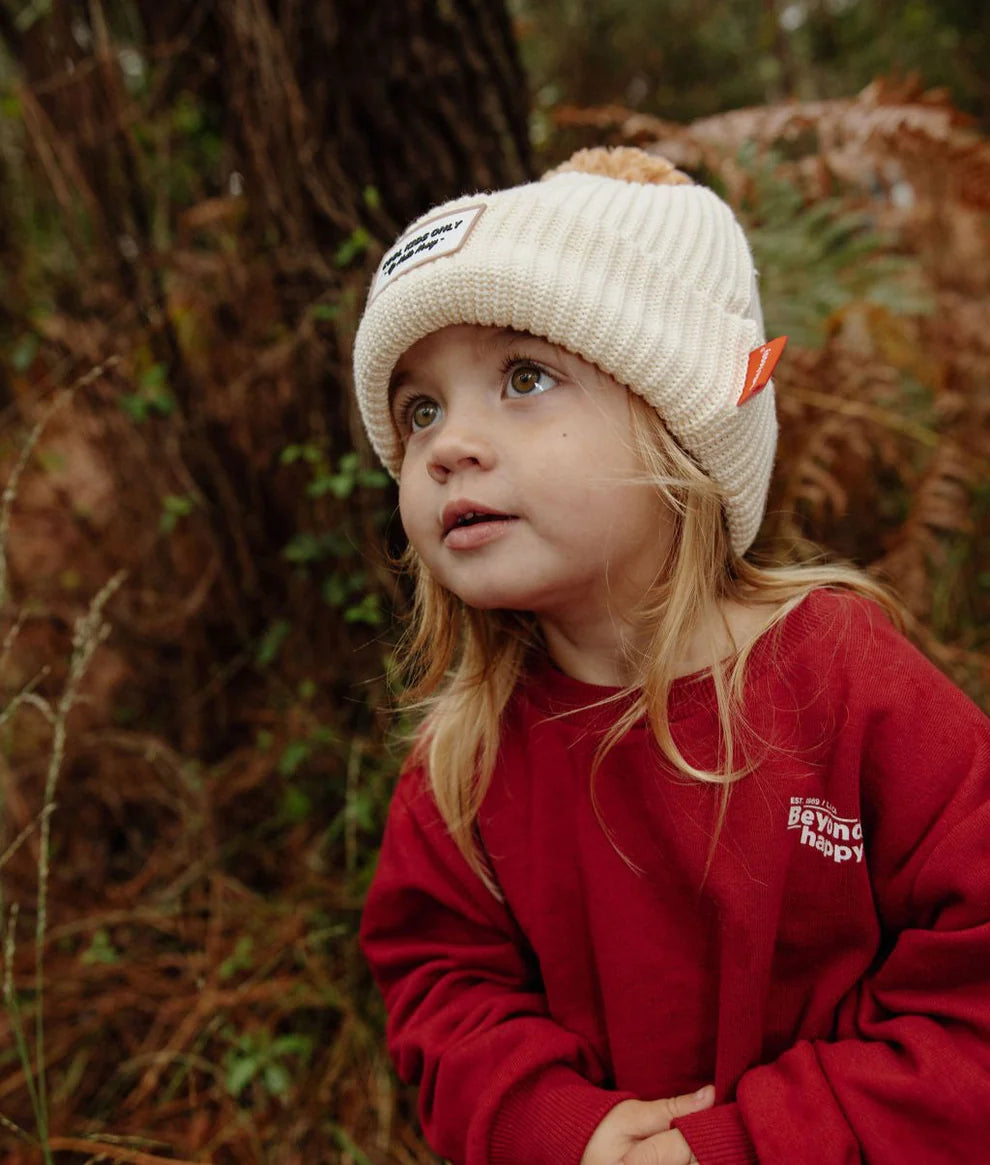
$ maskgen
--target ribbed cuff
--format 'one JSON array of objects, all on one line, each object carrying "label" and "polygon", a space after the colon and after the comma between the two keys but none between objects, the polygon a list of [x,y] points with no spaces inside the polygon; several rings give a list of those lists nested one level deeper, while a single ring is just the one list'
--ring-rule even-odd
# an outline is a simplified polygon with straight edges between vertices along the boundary
[{"label": "ribbed cuff", "polygon": [[700,1165],[757,1165],[758,1159],[755,1149],[743,1122],[736,1103],[730,1103],[675,1119],[671,1125],[678,1129],[688,1142]]},{"label": "ribbed cuff", "polygon": [[569,1068],[555,1067],[520,1082],[503,1102],[493,1124],[490,1140],[490,1165],[578,1165],[592,1134],[610,1110],[621,1101],[636,1098],[634,1093],[609,1091],[596,1087]]}]

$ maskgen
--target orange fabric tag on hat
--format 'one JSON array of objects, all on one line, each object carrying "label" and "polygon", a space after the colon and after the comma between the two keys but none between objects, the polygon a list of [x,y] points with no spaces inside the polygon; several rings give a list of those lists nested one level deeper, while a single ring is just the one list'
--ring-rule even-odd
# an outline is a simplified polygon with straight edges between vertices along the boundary
[{"label": "orange fabric tag on hat", "polygon": [[750,354],[744,387],[737,401],[737,406],[744,403],[764,388],[769,381],[786,345],[788,337],[783,336],[763,344]]}]

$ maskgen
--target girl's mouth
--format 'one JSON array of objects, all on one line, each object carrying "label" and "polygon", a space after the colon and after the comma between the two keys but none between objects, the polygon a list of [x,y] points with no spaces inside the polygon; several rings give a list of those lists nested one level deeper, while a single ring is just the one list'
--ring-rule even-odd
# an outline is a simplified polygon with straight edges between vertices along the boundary
[{"label": "girl's mouth", "polygon": [[[452,546],[455,542],[458,546],[479,545],[490,539],[485,534],[496,534],[495,527],[501,527],[510,522],[516,520],[516,516],[508,513],[493,511],[469,502],[459,501],[445,507],[442,517],[442,537],[445,543]],[[456,533],[453,543],[450,537]],[[468,536],[467,530],[475,531]],[[494,528],[486,531],[487,526]]]}]

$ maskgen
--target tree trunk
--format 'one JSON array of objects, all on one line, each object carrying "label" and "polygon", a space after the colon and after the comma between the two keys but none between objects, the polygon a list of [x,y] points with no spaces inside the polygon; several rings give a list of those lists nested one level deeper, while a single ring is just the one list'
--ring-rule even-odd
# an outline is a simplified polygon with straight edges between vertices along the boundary
[{"label": "tree trunk", "polygon": [[389,4],[352,0],[230,0],[218,6],[226,101],[250,176],[285,239],[298,244],[305,239],[324,249],[363,223],[383,238],[434,203],[477,188],[512,184],[530,177],[526,87],[504,5],[483,0],[413,0]]},{"label": "tree trunk", "polygon": [[[318,628],[308,645],[342,675],[350,665],[341,644],[364,633],[327,618],[317,584],[300,606],[300,573],[283,556],[294,535],[342,530],[339,551],[317,541],[308,577],[329,587],[328,576],[360,577],[371,531],[380,543],[382,491],[326,484],[350,449],[367,450],[351,389],[350,347],[364,292],[381,251],[408,221],[433,203],[467,191],[519,182],[530,177],[527,89],[503,0],[90,0],[80,5],[54,4],[31,22],[13,19],[0,0],[0,38],[17,67],[27,149],[19,183],[45,195],[65,259],[47,291],[40,355],[66,379],[116,352],[118,368],[87,392],[110,466],[134,516],[177,495],[191,500],[181,532],[195,530],[212,550],[195,575],[215,578],[174,665],[175,730],[194,752],[211,719],[211,707],[199,700],[195,716],[182,713],[182,692],[203,689],[224,657],[249,655],[263,630],[286,613]],[[27,237],[36,251],[46,245],[33,231],[34,209],[25,209],[21,231],[7,231],[3,303],[14,331],[30,330],[38,311],[19,288]],[[159,598],[188,586],[138,550],[139,540],[105,536],[102,549]],[[120,429],[125,409],[154,395],[153,378],[166,383],[172,412],[148,411],[132,441]],[[309,460],[284,470],[282,456],[292,446],[306,449]],[[167,634],[140,622],[135,633],[160,644]],[[161,516],[157,508],[143,518],[153,535]],[[20,407],[29,425],[36,402],[25,399]]]}]

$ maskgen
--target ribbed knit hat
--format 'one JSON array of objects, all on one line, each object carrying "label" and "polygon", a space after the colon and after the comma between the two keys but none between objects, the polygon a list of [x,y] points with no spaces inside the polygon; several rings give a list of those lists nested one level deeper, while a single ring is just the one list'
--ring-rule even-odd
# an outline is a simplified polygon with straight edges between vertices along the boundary
[{"label": "ribbed knit hat", "polygon": [[354,368],[357,399],[372,444],[391,474],[398,476],[403,450],[389,412],[388,385],[398,359],[416,342],[442,327],[464,323],[505,327],[532,333],[583,357],[654,405],[675,439],[722,491],[730,538],[736,553],[743,554],[755,538],[763,513],[775,449],[777,431],[772,384],[738,404],[756,375],[750,356],[765,340],[753,261],[745,237],[730,208],[710,190],[693,184],[664,161],[630,148],[585,151],[540,181],[508,189],[462,197],[439,206],[415,221],[382,258],[355,341]]}]

